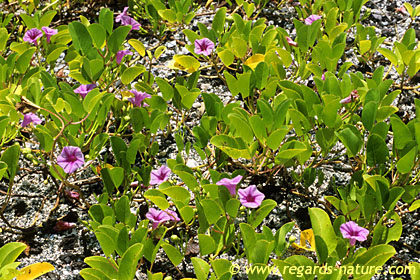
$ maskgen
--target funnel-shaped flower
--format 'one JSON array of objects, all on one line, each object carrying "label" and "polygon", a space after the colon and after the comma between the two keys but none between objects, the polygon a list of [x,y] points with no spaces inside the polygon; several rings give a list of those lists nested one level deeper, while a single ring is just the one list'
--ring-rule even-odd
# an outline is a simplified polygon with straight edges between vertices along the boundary
[{"label": "funnel-shaped flower", "polygon": [[150,185],[159,185],[167,180],[168,180],[169,177],[171,173],[171,171],[167,166],[163,165],[157,170],[153,170],[151,173]]},{"label": "funnel-shaped flower", "polygon": [[117,64],[120,64],[124,56],[129,55],[133,55],[133,53],[131,51],[127,50],[121,50],[116,53],[116,60]]},{"label": "funnel-shaped flower", "polygon": [[149,106],[148,104],[144,103],[144,100],[147,98],[151,98],[151,95],[144,92],[139,92],[136,90],[130,90],[130,92],[134,94],[134,97],[132,98],[128,98],[128,99],[134,106],[141,107],[145,107]]},{"label": "funnel-shaped flower", "polygon": [[46,36],[48,44],[49,42],[50,44],[50,40],[51,36],[52,36],[58,33],[58,30],[57,29],[53,29],[48,27],[42,27],[42,29],[44,32]]},{"label": "funnel-shaped flower", "polygon": [[308,25],[313,25],[311,24],[317,20],[321,19],[322,17],[318,15],[311,15],[305,19],[305,24]]},{"label": "funnel-shaped flower", "polygon": [[242,176],[240,175],[239,175],[232,179],[224,178],[218,181],[216,184],[219,185],[225,186],[229,191],[232,196],[235,196],[236,194],[236,187],[238,183],[242,180]]},{"label": "funnel-shaped flower", "polygon": [[59,220],[61,221],[57,221],[56,225],[52,228],[56,231],[63,231],[71,229],[76,227],[76,223],[69,222],[63,221]]},{"label": "funnel-shaped flower", "polygon": [[200,40],[195,40],[195,47],[194,52],[197,54],[202,54],[206,56],[210,55],[212,51],[215,47],[214,43],[209,39],[208,38],[204,38]]},{"label": "funnel-shaped flower", "polygon": [[142,25],[135,20],[129,16],[127,15],[122,15],[120,19],[122,25],[131,25],[132,27],[131,31],[132,30],[139,30],[139,27]]},{"label": "funnel-shaped flower", "polygon": [[76,90],[75,88],[74,92],[79,94],[83,97],[81,98],[85,98],[88,93],[95,88],[96,88],[96,84],[89,84],[87,85],[80,85]]},{"label": "funnel-shaped flower", "polygon": [[23,127],[25,127],[31,123],[34,123],[34,125],[41,124],[42,122],[42,121],[36,114],[32,113],[28,113],[24,115],[24,117],[23,121],[21,125]]},{"label": "funnel-shaped flower", "polygon": [[146,218],[152,221],[152,228],[154,229],[161,223],[171,220],[171,216],[167,213],[165,211],[157,210],[154,208],[150,208],[148,212],[147,214],[146,212]]},{"label": "funnel-shaped flower", "polygon": [[351,247],[352,246],[354,246],[356,242],[356,240],[359,241],[365,241],[369,232],[368,230],[362,227],[358,226],[355,222],[351,221],[345,223],[340,226],[340,230],[344,238],[345,238],[349,239]]},{"label": "funnel-shaped flower", "polygon": [[43,36],[43,35],[42,31],[36,28],[31,28],[33,29],[28,30],[25,34],[23,38],[24,41],[31,43],[35,45],[38,45],[37,39]]},{"label": "funnel-shaped flower", "polygon": [[359,96],[357,92],[357,90],[353,90],[349,96],[341,100],[340,101],[341,104],[346,104],[350,103],[359,98]]},{"label": "funnel-shaped flower", "polygon": [[129,7],[125,7],[122,13],[118,15],[115,19],[115,23],[116,21],[117,23],[121,21],[123,20],[121,19],[125,16],[128,16],[127,10],[128,12]]},{"label": "funnel-shaped flower", "polygon": [[68,173],[72,173],[84,165],[84,156],[80,148],[75,146],[68,146],[64,147],[60,155],[58,156],[57,161],[58,165],[63,168],[64,172]]},{"label": "funnel-shaped flower", "polygon": [[261,204],[265,197],[265,195],[259,191],[255,185],[251,185],[247,188],[238,190],[239,199],[242,205],[249,208],[258,208]]}]

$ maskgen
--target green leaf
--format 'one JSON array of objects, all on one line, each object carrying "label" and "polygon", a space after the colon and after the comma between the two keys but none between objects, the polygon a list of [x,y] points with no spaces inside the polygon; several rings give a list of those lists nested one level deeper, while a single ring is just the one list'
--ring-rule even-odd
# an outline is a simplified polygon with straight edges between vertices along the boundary
[{"label": "green leaf", "polygon": [[235,58],[233,52],[231,50],[227,49],[224,49],[220,51],[218,49],[217,53],[219,57],[225,66],[230,66],[233,62]]},{"label": "green leaf", "polygon": [[[400,239],[402,231],[402,223],[400,218],[398,214],[391,210],[386,213],[378,222],[375,227],[373,231],[372,246],[380,244],[387,244],[392,241],[397,241]],[[394,221],[392,226],[385,225],[390,221]]]},{"label": "green leaf", "polygon": [[128,220],[131,213],[130,209],[130,205],[129,198],[125,195],[124,194],[115,204],[115,213],[117,218],[120,222],[127,223]]},{"label": "green leaf", "polygon": [[178,175],[181,179],[188,187],[189,189],[193,191],[194,190],[198,187],[198,184],[196,178],[191,174],[187,172],[179,170],[173,170],[174,174]]},{"label": "green leaf", "polygon": [[230,119],[231,124],[235,129],[235,135],[243,138],[248,143],[252,141],[254,137],[253,131],[251,127],[248,122],[243,119],[242,116],[236,113],[232,113],[228,115],[229,121]]},{"label": "green leaf", "polygon": [[137,243],[128,248],[127,250],[122,257],[119,267],[118,272],[118,280],[131,280],[135,278],[135,273],[137,269],[137,265],[139,261],[143,254],[143,244]]},{"label": "green leaf", "polygon": [[273,150],[277,150],[279,148],[281,143],[286,135],[288,133],[289,129],[287,126],[283,126],[283,127],[273,131],[269,136],[266,141],[267,146],[271,149]]},{"label": "green leaf", "polygon": [[190,195],[189,191],[183,187],[177,186],[174,186],[170,187],[163,189],[160,190],[161,192],[170,197],[174,200],[180,201],[184,203],[184,204],[188,204],[191,198]]},{"label": "green leaf", "polygon": [[163,10],[158,10],[158,14],[165,20],[171,23],[175,23],[177,21],[176,12],[170,9],[165,9]]},{"label": "green leaf", "polygon": [[154,189],[149,189],[144,193],[144,197],[150,200],[161,209],[164,210],[168,208],[169,206],[169,204],[166,198],[162,192],[158,190]]},{"label": "green leaf", "polygon": [[201,204],[204,210],[205,215],[209,224],[214,224],[220,217],[223,213],[223,211],[220,206],[216,201],[209,199],[203,199],[205,200],[201,200]]},{"label": "green leaf", "polygon": [[133,66],[125,69],[125,70],[121,76],[121,80],[123,84],[127,85],[131,83],[134,79],[146,70],[144,66],[142,65],[138,66]]},{"label": "green leaf", "polygon": [[42,15],[40,19],[39,26],[43,27],[45,26],[49,26],[53,19],[57,13],[58,12],[54,10],[51,10],[47,11]]},{"label": "green leaf", "polygon": [[116,243],[118,235],[118,229],[117,231],[114,227],[107,225],[100,225],[94,233],[99,242],[104,253],[107,257],[110,257],[116,249]]},{"label": "green leaf", "polygon": [[105,29],[107,33],[107,34],[111,34],[113,30],[114,18],[113,12],[108,8],[103,8],[100,10],[99,19],[99,24],[101,24]]},{"label": "green leaf", "polygon": [[[353,263],[351,264],[354,268],[358,265],[366,267],[380,267],[384,265],[396,252],[396,251],[392,246],[383,244],[371,247],[366,251],[357,256]],[[369,271],[369,273],[360,274],[360,271],[356,270],[353,275],[355,279],[370,279],[375,273],[375,271]]]},{"label": "green leaf", "polygon": [[105,168],[101,169],[101,176],[103,180],[104,185],[109,195],[110,194],[111,194],[120,186],[124,179],[124,169],[120,167],[115,167],[111,169],[107,168]]},{"label": "green leaf", "polygon": [[68,24],[68,26],[69,32],[72,38],[73,44],[76,50],[81,51],[85,54],[88,54],[89,52],[92,48],[92,39],[89,32],[86,27],[86,26],[79,22],[73,21],[72,23]]},{"label": "green leaf", "polygon": [[178,209],[180,213],[181,217],[187,225],[188,224],[189,224],[194,217],[194,210],[189,206],[185,206],[180,209]]},{"label": "green leaf", "polygon": [[281,257],[286,249],[287,249],[288,242],[286,240],[286,236],[288,232],[290,232],[295,224],[295,222],[290,222],[285,224],[278,230],[277,231],[275,235],[275,252],[277,256]]},{"label": "green leaf", "polygon": [[16,62],[16,68],[21,74],[25,73],[30,65],[30,62],[36,49],[35,47],[32,47],[28,49],[19,56]]},{"label": "green leaf", "polygon": [[[321,209],[317,208],[309,208],[309,213],[313,230],[315,237],[318,236],[327,244],[328,251],[328,255],[331,256],[335,250],[337,243],[337,239],[328,214]],[[316,248],[318,245],[316,242]]]},{"label": "green leaf", "polygon": [[167,243],[162,243],[161,246],[174,266],[178,266],[180,264],[184,257],[175,247]]},{"label": "green leaf", "polygon": [[268,199],[267,199],[263,201],[258,209],[250,215],[248,222],[253,228],[256,228],[272,210],[277,204],[274,200]]},{"label": "green leaf", "polygon": [[379,48],[377,51],[383,55],[386,58],[394,65],[396,66],[400,64],[399,60],[398,59],[397,55],[394,54],[391,50],[384,48]]},{"label": "green leaf", "polygon": [[9,177],[9,182],[13,182],[15,176],[17,172],[19,167],[18,163],[19,161],[20,151],[20,147],[18,143],[15,143],[15,144],[9,147],[3,152],[0,160],[7,164],[8,171]]},{"label": "green leaf", "polygon": [[196,274],[197,280],[207,280],[210,269],[210,265],[208,263],[201,259],[196,257],[192,257],[191,260]]},{"label": "green leaf", "polygon": [[351,157],[355,157],[358,152],[359,152],[363,145],[363,141],[360,133],[355,126],[348,126],[347,127],[340,131],[341,132],[336,133],[337,136],[344,145],[346,147],[348,155]]},{"label": "green leaf", "polygon": [[198,234],[199,244],[200,248],[200,252],[202,256],[207,255],[213,253],[216,249],[216,245],[214,240],[210,235],[202,234]]},{"label": "green leaf", "polygon": [[239,37],[233,37],[232,40],[231,45],[231,49],[236,57],[241,58],[245,56],[248,49],[247,42],[243,39]]},{"label": "green leaf", "polygon": [[[398,172],[403,173],[401,174],[406,174],[412,171],[412,169],[414,165],[414,161],[417,155],[418,150],[417,147],[418,146],[415,146],[406,154],[401,158],[398,160],[397,164],[397,168]],[[395,135],[394,138],[395,140]]]},{"label": "green leaf", "polygon": [[131,25],[127,25],[123,26],[120,26],[112,32],[112,33],[108,39],[107,42],[109,50],[114,54],[116,54],[126,38],[131,29]]},{"label": "green leaf", "polygon": [[98,88],[91,90],[84,99],[83,102],[83,107],[87,113],[91,113],[93,110],[99,103],[104,94],[104,92],[100,92]]},{"label": "green leaf", "polygon": [[393,139],[394,145],[395,148],[401,150],[405,147],[407,143],[408,143],[413,140],[412,139],[411,133],[407,126],[403,123],[399,117],[395,115],[390,116],[390,121],[392,128],[392,130],[394,135]]},{"label": "green leaf", "polygon": [[389,156],[389,150],[383,138],[378,135],[374,134],[373,134],[371,135],[370,135],[367,142],[366,151],[366,161],[369,166],[374,167],[378,165],[386,162],[386,160]]},{"label": "green leaf", "polygon": [[6,28],[0,28],[0,52],[3,52],[5,50],[9,36],[8,32]]},{"label": "green leaf", "polygon": [[368,131],[370,131],[372,128],[374,124],[376,117],[376,116],[378,109],[378,103],[374,101],[369,101],[364,105],[362,113],[362,120],[363,124]]},{"label": "green leaf", "polygon": [[0,268],[1,268],[9,264],[14,262],[20,254],[24,251],[27,246],[23,243],[19,242],[12,242],[6,244],[0,248]]},{"label": "green leaf", "polygon": [[171,100],[174,94],[174,90],[172,86],[164,79],[159,77],[156,77],[155,81],[159,87],[160,91],[162,94],[162,95],[166,102],[167,101]]},{"label": "green leaf", "polygon": [[94,46],[98,49],[102,49],[105,45],[106,35],[106,31],[104,27],[100,24],[96,23],[93,23],[87,27],[87,29],[93,41]]},{"label": "green leaf", "polygon": [[84,258],[84,262],[94,269],[95,269],[102,272],[108,277],[110,277],[107,279],[115,279],[118,277],[117,270],[111,263],[107,258],[100,256],[92,256]]},{"label": "green leaf", "polygon": [[248,148],[241,138],[236,138],[226,135],[215,135],[210,139],[210,143],[211,143],[223,151],[231,157],[235,159],[242,158],[250,159],[251,157]]}]

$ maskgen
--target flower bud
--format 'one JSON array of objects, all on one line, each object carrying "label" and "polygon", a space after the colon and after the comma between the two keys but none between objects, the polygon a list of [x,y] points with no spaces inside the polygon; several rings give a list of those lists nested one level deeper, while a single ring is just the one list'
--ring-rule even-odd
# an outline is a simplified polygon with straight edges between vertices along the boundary
[{"label": "flower bud", "polygon": [[292,236],[289,237],[289,242],[290,244],[295,243],[296,239],[296,237],[292,235]]},{"label": "flower bud", "polygon": [[180,240],[180,238],[176,235],[175,234],[170,237],[171,239],[171,241],[175,242],[179,242]]}]

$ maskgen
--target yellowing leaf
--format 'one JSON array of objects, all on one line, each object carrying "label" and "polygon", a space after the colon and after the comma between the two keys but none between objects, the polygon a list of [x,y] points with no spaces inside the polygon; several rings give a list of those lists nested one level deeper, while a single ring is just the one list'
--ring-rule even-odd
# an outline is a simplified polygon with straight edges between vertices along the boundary
[{"label": "yellowing leaf", "polygon": [[[308,229],[303,231],[302,230],[300,237],[300,244],[292,243],[292,245],[294,248],[307,250],[310,251],[315,251],[315,241],[313,231],[312,229]],[[307,247],[307,242],[309,243],[310,247]]]},{"label": "yellowing leaf", "polygon": [[136,39],[131,39],[127,42],[142,56],[145,56],[146,52],[145,48],[143,44],[143,43]]},{"label": "yellowing leaf", "polygon": [[55,270],[54,266],[49,263],[45,262],[41,262],[43,263],[37,263],[30,265],[26,267],[21,270],[22,274],[18,275],[16,279],[19,280],[31,280],[36,278],[49,272]]},{"label": "yellowing leaf", "polygon": [[190,73],[197,71],[200,66],[200,62],[198,60],[191,56],[185,55],[175,55],[172,60],[168,63],[168,67],[172,69],[186,71]]},{"label": "yellowing leaf", "polygon": [[244,64],[248,66],[252,69],[255,70],[255,69],[259,63],[264,61],[265,56],[262,54],[255,54],[246,60]]}]

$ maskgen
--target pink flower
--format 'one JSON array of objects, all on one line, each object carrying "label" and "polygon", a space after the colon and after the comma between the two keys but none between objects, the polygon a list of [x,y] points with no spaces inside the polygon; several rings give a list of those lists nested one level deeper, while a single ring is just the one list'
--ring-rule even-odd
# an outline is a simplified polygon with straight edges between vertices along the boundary
[{"label": "pink flower", "polygon": [[311,24],[317,20],[321,19],[322,17],[318,15],[311,15],[305,19],[305,24],[308,25],[313,25]]},{"label": "pink flower", "polygon": [[75,227],[76,227],[76,223],[61,221],[62,220],[58,221],[57,221],[56,225],[52,228],[56,231],[63,231],[71,229]]},{"label": "pink flower", "polygon": [[58,33],[58,30],[57,29],[53,29],[48,27],[42,27],[42,29],[44,32],[47,38],[47,42],[50,43],[50,40],[51,36],[52,36]]},{"label": "pink flower", "polygon": [[151,95],[143,92],[139,92],[136,90],[130,90],[130,92],[134,94],[134,98],[128,98],[128,99],[134,106],[141,107],[145,107],[149,106],[148,104],[144,103],[144,100],[147,98],[151,98]]},{"label": "pink flower", "polygon": [[214,43],[209,39],[208,38],[204,38],[200,40],[195,40],[195,47],[194,52],[197,54],[202,54],[206,56],[210,55],[212,51],[215,47]]},{"label": "pink flower", "polygon": [[28,113],[24,115],[24,117],[23,121],[21,125],[23,127],[25,127],[31,123],[34,123],[34,125],[41,124],[42,122],[42,121],[36,114],[32,113]]},{"label": "pink flower", "polygon": [[80,148],[75,146],[68,146],[64,147],[60,155],[58,156],[57,161],[58,165],[63,168],[64,172],[68,173],[72,173],[84,165],[84,156]]},{"label": "pink flower", "polygon": [[219,185],[225,186],[229,191],[232,196],[235,196],[236,194],[236,187],[238,183],[242,180],[242,176],[240,175],[239,175],[232,179],[224,178],[218,181],[216,184]]},{"label": "pink flower", "polygon": [[167,166],[163,165],[157,170],[153,170],[151,173],[150,185],[159,185],[164,182],[167,181],[171,173],[171,171]]},{"label": "pink flower", "polygon": [[353,246],[355,245],[356,241],[365,241],[369,232],[368,230],[359,226],[354,222],[352,221],[348,221],[350,222],[345,223],[340,226],[340,230],[344,238],[346,238],[350,240],[350,245]]},{"label": "pink flower", "polygon": [[128,16],[127,10],[128,12],[129,7],[125,7],[122,13],[115,18],[115,22],[117,22],[117,23],[121,21],[123,20],[121,19],[125,16]]},{"label": "pink flower", "polygon": [[349,96],[341,100],[340,101],[341,104],[346,104],[350,103],[359,98],[359,96],[357,92],[357,90],[353,90]]},{"label": "pink flower", "polygon": [[242,205],[249,208],[258,208],[261,204],[265,197],[265,195],[259,191],[255,185],[251,185],[247,188],[238,190],[239,199]]},{"label": "pink flower", "polygon": [[121,50],[116,53],[116,60],[117,64],[120,64],[124,56],[129,55],[133,55],[133,53],[131,51],[127,50]]},{"label": "pink flower", "polygon": [[79,94],[83,97],[81,98],[85,98],[88,93],[93,89],[96,88],[96,84],[90,84],[88,85],[80,85],[76,90],[75,88],[74,92]]},{"label": "pink flower", "polygon": [[146,212],[146,218],[152,221],[152,228],[154,229],[161,223],[171,220],[171,216],[167,213],[165,211],[157,210],[154,208],[150,208],[148,212],[147,214]]},{"label": "pink flower", "polygon": [[321,77],[322,80],[325,80],[325,73],[323,73]]},{"label": "pink flower", "polygon": [[396,11],[397,12],[398,12],[405,15],[409,15],[409,14],[404,6],[400,6],[400,7],[395,9]]},{"label": "pink flower", "polygon": [[296,47],[298,46],[297,42],[293,41],[290,37],[286,36],[285,39],[286,37],[287,43],[291,46]]},{"label": "pink flower", "polygon": [[116,22],[122,21],[121,22],[121,24],[124,25],[131,25],[132,27],[131,31],[132,30],[139,30],[139,27],[142,25],[135,20],[129,16],[128,16],[126,12],[127,12],[127,6],[124,10],[124,12],[118,16],[117,15]]},{"label": "pink flower", "polygon": [[76,191],[65,190],[65,194],[68,195],[66,196],[72,199],[79,200],[80,198],[80,194]]},{"label": "pink flower", "polygon": [[31,43],[37,46],[38,44],[37,39],[43,36],[43,35],[42,31],[36,28],[31,28],[33,29],[28,30],[25,34],[23,38],[24,41]]}]

